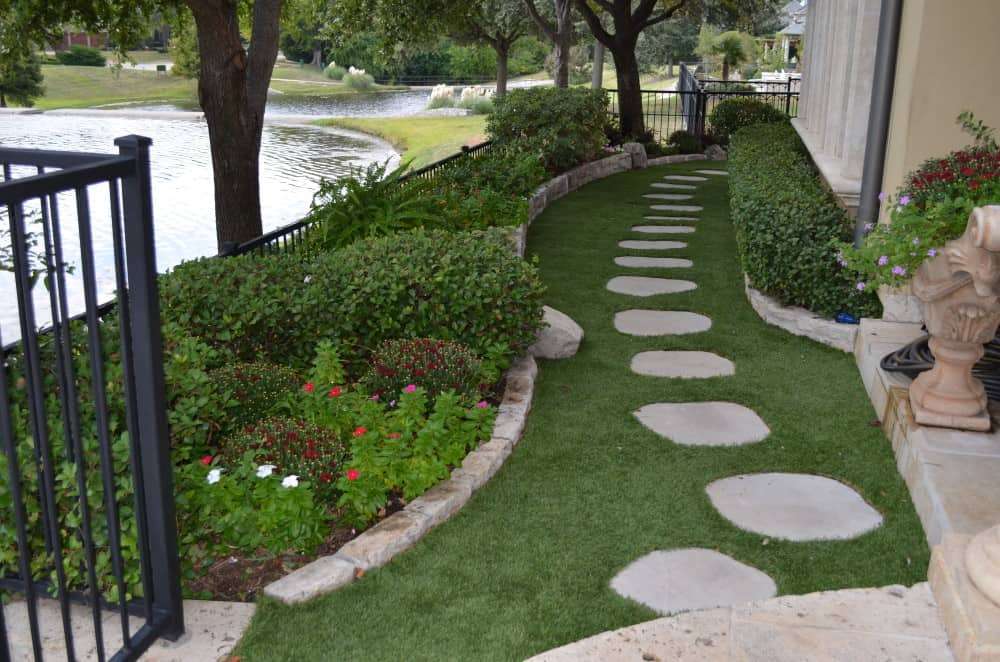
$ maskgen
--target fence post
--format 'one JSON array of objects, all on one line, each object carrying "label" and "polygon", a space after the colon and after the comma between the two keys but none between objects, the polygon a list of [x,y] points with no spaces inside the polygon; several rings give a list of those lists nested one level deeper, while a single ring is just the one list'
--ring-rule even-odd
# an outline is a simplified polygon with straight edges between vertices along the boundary
[{"label": "fence post", "polygon": [[135,402],[141,475],[135,477],[137,490],[141,488],[145,496],[148,538],[146,546],[152,572],[152,614],[147,614],[148,621],[162,623],[162,636],[175,641],[184,631],[172,464],[170,457],[168,421],[166,417],[162,343],[152,216],[149,150],[152,140],[135,134],[114,139],[121,155],[134,158],[135,172],[122,179],[125,239],[135,386]]},{"label": "fence post", "polygon": [[790,116],[791,94],[791,88],[792,80],[790,75],[789,75],[786,82],[786,103],[785,114]]}]

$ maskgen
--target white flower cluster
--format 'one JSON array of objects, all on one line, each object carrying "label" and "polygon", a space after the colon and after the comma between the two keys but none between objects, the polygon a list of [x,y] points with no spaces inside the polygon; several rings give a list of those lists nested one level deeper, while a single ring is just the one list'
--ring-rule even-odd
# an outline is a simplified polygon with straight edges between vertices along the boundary
[{"label": "white flower cluster", "polygon": [[452,100],[454,99],[454,90],[452,86],[445,84],[438,84],[432,89],[430,98],[432,102],[445,99]]},{"label": "white flower cluster", "polygon": [[[221,479],[224,469],[220,468],[212,468],[206,476],[207,483],[211,485],[217,484]],[[267,478],[273,475],[276,465],[264,464],[257,467],[256,476],[259,478]],[[299,475],[289,475],[284,477],[281,484],[283,488],[293,488],[299,486]]]},{"label": "white flower cluster", "polygon": [[466,104],[478,99],[489,99],[493,97],[495,93],[494,88],[475,86],[467,86],[462,91],[459,103]]},{"label": "white flower cluster", "polygon": [[350,66],[348,72],[349,74],[356,75],[363,75],[367,72],[363,69],[358,69],[353,66]]}]

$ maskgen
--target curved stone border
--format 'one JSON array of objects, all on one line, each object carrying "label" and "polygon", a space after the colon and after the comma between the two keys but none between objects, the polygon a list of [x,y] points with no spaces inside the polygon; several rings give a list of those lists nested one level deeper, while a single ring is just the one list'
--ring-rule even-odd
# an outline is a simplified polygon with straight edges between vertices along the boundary
[{"label": "curved stone border", "polygon": [[532,399],[538,368],[533,356],[523,356],[514,362],[506,374],[506,388],[494,425],[492,438],[467,455],[461,466],[453,471],[451,476],[406,505],[404,509],[386,518],[345,545],[333,555],[320,558],[264,587],[264,595],[287,604],[297,604],[336,590],[354,581],[367,571],[384,565],[395,556],[412,546],[430,530],[448,519],[462,508],[474,492],[484,485],[500,468],[522,436]]},{"label": "curved stone border", "polygon": [[837,323],[832,320],[823,318],[812,312],[800,307],[785,307],[769,296],[751,287],[749,280],[745,275],[745,290],[747,298],[754,309],[765,322],[783,329],[793,334],[806,337],[844,352],[853,353],[859,325]]}]

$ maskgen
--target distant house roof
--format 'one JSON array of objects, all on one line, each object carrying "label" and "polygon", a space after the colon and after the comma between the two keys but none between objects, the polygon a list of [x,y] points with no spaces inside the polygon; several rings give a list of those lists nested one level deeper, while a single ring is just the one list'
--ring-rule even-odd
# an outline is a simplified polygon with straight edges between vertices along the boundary
[{"label": "distant house roof", "polygon": [[797,36],[801,37],[804,33],[805,24],[793,22],[788,25],[777,33],[778,35]]}]

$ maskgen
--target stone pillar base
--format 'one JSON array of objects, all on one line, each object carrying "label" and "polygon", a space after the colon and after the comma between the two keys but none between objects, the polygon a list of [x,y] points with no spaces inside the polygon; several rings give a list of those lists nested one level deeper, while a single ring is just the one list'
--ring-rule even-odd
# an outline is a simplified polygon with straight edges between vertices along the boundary
[{"label": "stone pillar base", "polygon": [[965,559],[971,536],[948,534],[933,551],[928,578],[948,634],[951,647],[957,662],[1000,662],[1000,608],[978,590],[969,577]]},{"label": "stone pillar base", "polygon": [[920,425],[951,428],[983,432],[989,432],[991,428],[991,418],[986,411],[974,416],[964,416],[948,415],[928,410],[911,397],[910,402],[915,421]]}]

